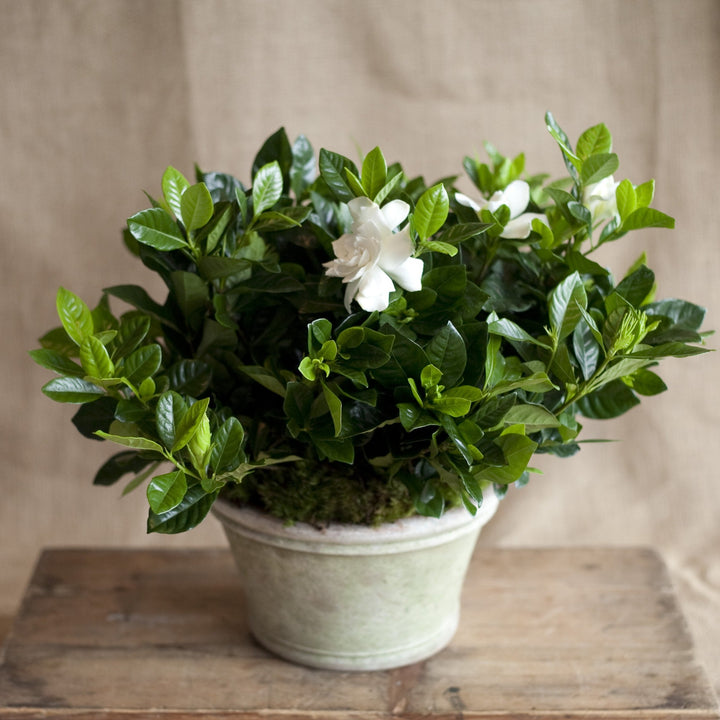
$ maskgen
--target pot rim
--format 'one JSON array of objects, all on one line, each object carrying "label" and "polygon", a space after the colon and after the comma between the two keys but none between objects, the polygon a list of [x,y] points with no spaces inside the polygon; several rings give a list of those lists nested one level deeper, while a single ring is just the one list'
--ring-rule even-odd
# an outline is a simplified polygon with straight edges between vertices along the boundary
[{"label": "pot rim", "polygon": [[268,544],[300,551],[334,554],[384,554],[415,550],[420,546],[429,547],[446,543],[468,533],[477,531],[492,518],[500,502],[491,487],[485,491],[482,505],[474,516],[464,507],[458,507],[448,510],[439,518],[414,515],[377,526],[372,526],[336,523],[320,528],[301,521],[288,526],[282,520],[254,508],[238,506],[223,498],[218,498],[213,506],[212,511],[228,531]]}]

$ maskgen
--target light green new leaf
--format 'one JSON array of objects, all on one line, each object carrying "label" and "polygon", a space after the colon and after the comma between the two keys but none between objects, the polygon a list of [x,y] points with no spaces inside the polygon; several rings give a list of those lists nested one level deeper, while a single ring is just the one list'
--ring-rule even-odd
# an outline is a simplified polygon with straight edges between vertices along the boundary
[{"label": "light green new leaf", "polygon": [[647,207],[639,207],[626,218],[624,220],[621,226],[623,232],[645,228],[655,227],[671,229],[675,227],[675,220],[670,216],[655,209]]},{"label": "light green new leaf", "polygon": [[172,453],[176,452],[183,448],[191,439],[199,427],[205,414],[210,401],[210,398],[205,398],[190,406],[186,412],[178,419],[176,417],[175,432],[175,441],[172,447]]},{"label": "light green new leaf", "polygon": [[82,366],[87,375],[100,379],[112,378],[114,374],[114,364],[110,358],[107,350],[101,341],[96,336],[89,336],[84,339],[80,345],[79,353]]},{"label": "light green new leaf", "polygon": [[339,436],[342,429],[342,402],[338,396],[324,383],[322,385],[324,398],[328,406],[333,423],[335,437]]},{"label": "light green new leaf", "polygon": [[165,201],[177,218],[181,218],[182,214],[181,207],[181,199],[183,194],[189,186],[189,183],[182,173],[173,167],[168,166],[163,175],[161,185]]},{"label": "light green new leaf", "polygon": [[264,211],[273,207],[280,198],[283,190],[283,176],[277,160],[262,166],[255,176],[252,189],[253,211],[253,217],[256,217]]},{"label": "light green new leaf", "polygon": [[638,205],[638,200],[636,191],[633,185],[628,179],[624,179],[618,186],[616,190],[616,199],[617,207],[621,220],[625,220],[630,214],[634,212]]},{"label": "light green new leaf", "polygon": [[153,512],[157,513],[161,513],[169,511],[178,506],[182,501],[187,491],[187,481],[183,470],[178,470],[154,477],[147,487],[146,493],[149,505]]},{"label": "light green new leaf", "polygon": [[163,449],[158,443],[146,438],[135,436],[129,436],[112,434],[101,431],[96,431],[95,435],[107,440],[114,442],[119,445],[137,450],[153,451],[164,455]]},{"label": "light green new leaf", "polygon": [[583,161],[592,155],[602,153],[610,153],[612,146],[612,137],[607,127],[602,123],[589,128],[583,132],[578,140],[576,147],[577,154]]},{"label": "light green new leaf", "polygon": [[426,240],[441,228],[447,218],[449,210],[449,199],[443,184],[439,183],[424,192],[417,203],[413,215],[413,226],[421,240]]},{"label": "light green new leaf", "polygon": [[173,218],[164,210],[160,208],[153,208],[139,212],[128,219],[128,228],[131,234],[137,241],[161,251],[169,251],[187,247],[187,243]]},{"label": "light green new leaf", "polygon": [[69,337],[79,346],[85,338],[93,334],[94,328],[91,311],[82,299],[70,291],[60,286],[56,296],[56,304],[57,312],[63,327]]},{"label": "light green new leaf", "polygon": [[181,198],[181,218],[184,225],[188,232],[198,229],[207,224],[212,217],[214,208],[212,197],[205,183],[198,183],[187,188]]},{"label": "light green new leaf", "polygon": [[581,172],[581,183],[586,186],[593,184],[611,175],[618,169],[619,165],[618,156],[614,153],[599,153],[589,157],[583,162]]},{"label": "light green new leaf", "polygon": [[543,405],[528,404],[519,404],[512,407],[503,418],[503,422],[508,425],[514,425],[521,424],[525,426],[527,432],[534,432],[541,429],[559,427],[560,423],[556,417],[548,410]]},{"label": "light green new leaf", "polygon": [[387,176],[387,164],[384,155],[379,147],[374,147],[365,157],[362,164],[361,176],[362,186],[368,198],[373,199],[385,184]]}]

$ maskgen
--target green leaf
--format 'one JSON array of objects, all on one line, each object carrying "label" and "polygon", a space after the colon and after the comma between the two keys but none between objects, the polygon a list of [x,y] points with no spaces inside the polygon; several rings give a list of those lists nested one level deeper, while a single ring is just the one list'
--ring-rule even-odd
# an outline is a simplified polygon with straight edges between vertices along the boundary
[{"label": "green leaf", "polygon": [[387,176],[387,164],[384,155],[379,147],[374,147],[365,157],[362,164],[361,176],[362,186],[368,198],[373,199],[385,184]]},{"label": "green leaf", "polygon": [[239,420],[235,417],[229,417],[213,435],[213,446],[210,458],[210,463],[215,473],[229,472],[235,469],[243,460],[242,445],[244,438],[244,430]]},{"label": "green leaf", "polygon": [[181,199],[183,194],[189,186],[189,183],[182,173],[173,167],[169,165],[162,176],[162,190],[165,201],[177,218],[181,218],[182,214],[181,207]]},{"label": "green leaf", "polygon": [[624,232],[640,229],[654,227],[671,229],[675,227],[675,219],[655,209],[646,207],[640,207],[635,210],[622,222],[621,229]]},{"label": "green leaf", "polygon": [[114,366],[105,347],[99,339],[93,335],[84,339],[80,345],[80,357],[82,366],[87,375],[100,379],[111,378],[114,373]]},{"label": "green leaf", "polygon": [[143,342],[149,331],[151,324],[151,320],[148,316],[131,315],[133,316],[123,318],[118,329],[118,332],[113,343],[113,356],[117,359],[122,359],[132,352]]},{"label": "green leaf", "polygon": [[77,377],[60,377],[52,380],[45,384],[42,388],[42,392],[50,398],[58,402],[77,404],[82,403],[90,402],[104,395],[106,391],[92,383]]},{"label": "green leaf", "polygon": [[637,393],[644,396],[651,396],[659,394],[667,390],[666,384],[658,375],[651,371],[643,368],[637,371],[629,378],[629,382],[626,380],[631,388]]},{"label": "green leaf", "polygon": [[449,210],[449,199],[443,183],[438,183],[424,192],[417,202],[413,215],[412,224],[421,240],[426,240],[441,228],[447,218]]},{"label": "green leaf", "polygon": [[547,349],[548,345],[528,333],[517,324],[507,319],[497,319],[488,323],[488,331],[493,334],[501,336],[511,340],[522,342],[528,342]]},{"label": "green leaf", "polygon": [[551,326],[554,338],[559,342],[573,332],[581,317],[579,308],[585,308],[587,304],[587,296],[583,282],[579,274],[575,271],[553,289],[549,295],[548,304]]},{"label": "green leaf", "polygon": [[154,301],[142,287],[134,285],[120,285],[103,289],[104,291],[117,298],[124,301],[140,310],[157,319],[164,324],[174,328],[176,327],[172,318],[167,309]]},{"label": "green leaf", "polygon": [[652,359],[666,357],[673,357],[680,358],[693,356],[710,352],[709,348],[687,345],[680,342],[669,342],[654,346],[645,346],[633,351],[629,357],[644,359]]},{"label": "green leaf", "polygon": [[525,426],[527,432],[533,432],[545,428],[559,427],[560,423],[554,414],[541,405],[525,403],[523,404],[518,404],[509,409],[503,420],[504,424],[511,425],[521,424]]},{"label": "green leaf", "polygon": [[207,389],[212,379],[212,370],[209,365],[201,360],[194,360],[186,359],[175,363],[169,369],[167,373],[168,383],[171,389],[183,395],[189,395],[192,397],[198,397],[204,393]]},{"label": "green leaf", "polygon": [[625,220],[638,206],[637,194],[633,185],[628,179],[624,179],[618,186],[616,190],[616,201],[618,210],[621,220]]},{"label": "green leaf", "polygon": [[163,448],[156,442],[146,438],[137,436],[129,436],[113,434],[102,431],[97,431],[96,435],[104,439],[109,440],[117,444],[137,450],[152,451],[163,455]]},{"label": "green leaf", "polygon": [[635,189],[638,207],[647,207],[652,203],[654,196],[655,184],[654,180],[650,180],[637,186]]},{"label": "green leaf", "polygon": [[114,455],[105,462],[96,473],[93,481],[93,485],[109,486],[115,483],[123,476],[127,474],[135,474],[143,470],[151,461],[143,457],[138,453],[134,451],[123,451]]},{"label": "green leaf", "polygon": [[146,495],[151,509],[156,513],[163,513],[171,510],[179,505],[182,501],[187,491],[187,482],[186,477],[183,471],[178,469],[174,471],[154,477],[147,487]]},{"label": "green leaf", "polygon": [[651,318],[660,317],[667,318],[671,320],[675,326],[685,329],[695,331],[699,330],[703,322],[707,309],[684,300],[674,299],[666,299],[646,305],[643,309]]},{"label": "green leaf", "polygon": [[74,377],[82,377],[86,374],[82,367],[68,357],[53,350],[45,349],[36,349],[29,352],[30,356],[38,365],[62,375]]},{"label": "green leaf", "polygon": [[615,289],[615,291],[636,308],[641,306],[646,299],[652,292],[655,285],[655,276],[653,271],[645,265],[641,265],[639,268],[623,279]]},{"label": "green leaf", "polygon": [[194,485],[189,488],[182,501],[172,509],[166,512],[157,514],[150,510],[148,518],[147,529],[148,533],[155,532],[170,534],[174,534],[186,531],[198,525],[207,515],[217,496],[218,492],[206,493],[200,485]]},{"label": "green leaf", "polygon": [[309,141],[304,135],[300,135],[295,141],[292,146],[292,162],[290,170],[290,181],[293,192],[298,200],[303,195],[314,180],[316,175],[316,166],[313,149]]},{"label": "green leaf", "polygon": [[342,402],[338,396],[324,383],[322,385],[323,395],[327,404],[332,420],[334,429],[335,437],[340,435],[342,428]]},{"label": "green leaf", "polygon": [[505,464],[497,467],[490,467],[477,474],[477,480],[484,480],[503,485],[507,485],[520,479],[536,449],[537,444],[524,435],[517,432],[506,432],[495,441],[503,453]]},{"label": "green leaf", "polygon": [[577,178],[577,173],[582,165],[582,161],[573,151],[568,137],[556,121],[551,112],[547,111],[545,116],[546,126],[548,131],[558,144],[563,154],[563,158],[567,168],[573,178]]},{"label": "green leaf", "polygon": [[177,428],[182,418],[187,411],[187,405],[183,398],[177,393],[173,391],[167,391],[162,393],[157,403],[156,410],[156,424],[158,435],[165,446],[169,449],[173,448],[178,438],[178,433]]},{"label": "green leaf", "polygon": [[580,177],[582,184],[585,186],[593,184],[613,174],[619,168],[619,161],[616,153],[599,153],[590,156],[583,162]]},{"label": "green leaf", "polygon": [[256,217],[266,210],[274,206],[281,197],[283,189],[283,177],[277,160],[262,166],[254,177],[252,190],[253,210],[253,217]]},{"label": "green leaf", "polygon": [[456,418],[465,416],[470,411],[471,403],[468,399],[460,397],[453,397],[449,395],[443,395],[430,403],[433,410],[434,410]]},{"label": "green leaf", "polygon": [[449,387],[454,386],[461,378],[467,362],[467,355],[464,340],[453,324],[449,321],[432,339],[425,349],[428,360],[442,372],[445,385]]},{"label": "green leaf", "polygon": [[180,309],[191,327],[196,327],[188,321],[194,314],[204,312],[209,301],[209,291],[207,283],[195,273],[183,271],[175,271],[170,274],[170,279],[174,293],[175,298]]},{"label": "green leaf", "polygon": [[198,183],[187,188],[183,194],[181,200],[181,218],[184,225],[188,232],[201,228],[209,222],[212,217],[214,209],[212,197],[205,183]]},{"label": "green leaf", "polygon": [[610,152],[612,145],[612,137],[607,127],[602,123],[589,128],[583,132],[578,140],[576,147],[577,156],[584,160],[590,156],[599,153],[603,154]]},{"label": "green leaf", "polygon": [[68,336],[79,346],[86,337],[92,336],[94,329],[91,311],[82,299],[70,291],[60,286],[57,293],[56,300],[57,312],[63,327]]},{"label": "green leaf", "polygon": [[128,228],[132,236],[139,242],[161,251],[169,251],[187,247],[187,243],[173,218],[162,208],[152,208],[139,212],[128,219]]},{"label": "green leaf", "polygon": [[640,403],[640,401],[621,379],[609,383],[599,390],[580,399],[576,403],[580,413],[586,417],[594,419],[608,419],[618,417]]},{"label": "green leaf", "polygon": [[211,398],[205,398],[192,404],[179,418],[175,417],[175,439],[171,449],[173,453],[177,452],[188,444],[199,427],[202,422],[209,404]]},{"label": "green leaf", "polygon": [[133,385],[137,386],[146,379],[152,377],[160,368],[162,361],[162,351],[159,345],[154,344],[139,348],[130,355],[126,360],[123,368],[124,376]]},{"label": "green leaf", "polygon": [[592,330],[586,322],[579,322],[574,329],[573,334],[573,350],[585,380],[589,379],[597,369],[601,354],[601,348],[596,337]]},{"label": "green leaf", "polygon": [[384,202],[391,194],[403,177],[403,172],[399,172],[394,175],[385,184],[375,195],[374,202],[380,206],[384,203]]},{"label": "green leaf", "polygon": [[261,366],[251,366],[241,365],[236,368],[267,389],[282,397],[286,396],[285,385],[273,374]]},{"label": "green leaf", "polygon": [[352,162],[343,156],[325,149],[321,149],[319,156],[319,172],[338,201],[344,202],[348,202],[356,196],[349,187],[345,179],[344,172],[344,168],[346,167],[357,176],[357,168]]},{"label": "green leaf", "polygon": [[277,162],[283,179],[283,192],[287,193],[290,188],[290,172],[293,160],[293,151],[286,133],[285,129],[281,127],[267,139],[253,160],[251,175],[254,178],[259,170],[264,166],[275,161]]}]

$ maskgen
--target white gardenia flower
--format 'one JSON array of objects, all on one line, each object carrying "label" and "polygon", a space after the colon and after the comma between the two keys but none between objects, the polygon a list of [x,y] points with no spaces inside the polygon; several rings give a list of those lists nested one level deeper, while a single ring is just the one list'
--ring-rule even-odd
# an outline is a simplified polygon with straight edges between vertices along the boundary
[{"label": "white gardenia flower", "polygon": [[393,281],[408,291],[420,291],[424,266],[422,260],[412,257],[413,244],[407,227],[396,233],[392,232],[409,214],[409,205],[401,200],[393,200],[382,208],[366,197],[357,197],[347,204],[353,220],[350,231],[331,243],[337,258],[324,264],[328,276],[341,277],[347,285],[345,295],[345,306],[349,313],[354,298],[365,311],[382,311],[388,307],[390,293],[395,289]]},{"label": "white gardenia flower", "polygon": [[590,210],[593,226],[603,221],[612,219],[617,213],[616,190],[620,182],[614,182],[614,177],[611,175],[596,183],[586,186],[583,191],[583,204]]},{"label": "white gardenia flower", "polygon": [[522,180],[514,180],[504,190],[495,192],[489,200],[481,199],[479,203],[460,193],[456,193],[455,198],[462,205],[469,207],[478,214],[484,207],[493,213],[503,205],[507,206],[510,211],[510,219],[501,233],[501,237],[508,239],[525,239],[530,235],[533,219],[538,219],[547,225],[548,221],[544,214],[524,212],[530,202],[530,191],[528,183]]}]

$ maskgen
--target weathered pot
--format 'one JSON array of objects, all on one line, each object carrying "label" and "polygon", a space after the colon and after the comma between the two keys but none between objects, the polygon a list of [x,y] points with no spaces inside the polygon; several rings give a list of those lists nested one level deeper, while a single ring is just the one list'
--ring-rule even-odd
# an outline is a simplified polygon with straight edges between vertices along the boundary
[{"label": "weathered pot", "polygon": [[380,670],[410,664],[430,657],[450,643],[458,625],[462,584],[480,529],[493,515],[499,502],[491,491],[474,517],[463,508],[451,510],[438,519],[416,516],[377,527],[334,524],[322,530],[303,523],[287,526],[283,522],[252,509],[237,507],[221,499],[215,503],[213,511],[222,523],[232,549],[244,586],[249,628],[261,645],[287,660],[314,667],[341,670]]}]

